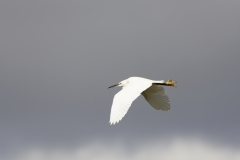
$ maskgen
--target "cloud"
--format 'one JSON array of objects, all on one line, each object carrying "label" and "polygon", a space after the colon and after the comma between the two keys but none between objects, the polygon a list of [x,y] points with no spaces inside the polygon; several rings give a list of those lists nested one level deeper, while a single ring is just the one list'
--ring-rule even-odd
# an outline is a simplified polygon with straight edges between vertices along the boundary
[{"label": "cloud", "polygon": [[218,143],[208,142],[206,140],[194,138],[177,138],[170,143],[166,143],[166,141],[160,139],[158,140],[140,144],[132,148],[128,146],[124,145],[120,142],[116,142],[111,144],[101,142],[97,142],[85,145],[78,148],[72,149],[56,149],[32,148],[25,151],[14,156],[6,158],[9,160],[70,160],[88,159],[95,160],[123,160],[127,159],[136,160],[156,159],[167,160],[177,160],[181,159],[188,160],[217,160],[240,160],[240,148],[236,148],[224,145],[219,145]]}]

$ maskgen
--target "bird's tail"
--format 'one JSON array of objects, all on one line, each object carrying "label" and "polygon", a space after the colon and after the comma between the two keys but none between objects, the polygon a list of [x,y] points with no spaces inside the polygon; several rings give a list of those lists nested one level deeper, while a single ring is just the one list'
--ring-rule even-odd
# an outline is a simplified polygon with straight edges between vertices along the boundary
[{"label": "bird's tail", "polygon": [[178,87],[175,85],[177,82],[173,80],[169,79],[166,83],[166,85],[176,87],[174,88]]}]

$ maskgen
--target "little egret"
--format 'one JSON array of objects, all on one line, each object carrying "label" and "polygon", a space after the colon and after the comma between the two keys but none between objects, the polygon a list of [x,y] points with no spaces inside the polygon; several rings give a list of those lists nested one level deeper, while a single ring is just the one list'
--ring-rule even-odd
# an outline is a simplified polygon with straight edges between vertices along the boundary
[{"label": "little egret", "polygon": [[170,79],[166,82],[164,82],[164,80],[157,81],[139,77],[131,77],[127,79],[122,81],[115,85],[108,87],[111,88],[117,86],[122,86],[122,90],[117,93],[114,97],[111,110],[110,119],[110,124],[114,124],[119,122],[125,115],[130,107],[133,101],[141,94],[143,95],[146,100],[151,106],[157,110],[161,110],[166,111],[170,109],[170,105],[168,96],[164,93],[164,89],[163,86],[171,86],[176,87],[175,84],[177,82]]}]

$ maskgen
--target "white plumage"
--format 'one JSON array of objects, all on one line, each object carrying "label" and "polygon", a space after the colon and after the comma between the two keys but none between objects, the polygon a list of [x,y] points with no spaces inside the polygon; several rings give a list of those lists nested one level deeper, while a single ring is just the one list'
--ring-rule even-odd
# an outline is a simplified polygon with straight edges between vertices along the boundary
[{"label": "white plumage", "polygon": [[170,105],[168,96],[164,93],[164,89],[163,86],[175,86],[176,81],[168,80],[165,84],[164,80],[158,81],[143,78],[139,77],[131,77],[127,79],[122,81],[117,84],[110,87],[108,88],[111,88],[117,86],[123,86],[122,90],[117,93],[114,97],[110,116],[110,124],[114,124],[119,122],[125,115],[133,102],[141,93],[144,97],[152,107],[158,110],[168,110],[170,109]]}]

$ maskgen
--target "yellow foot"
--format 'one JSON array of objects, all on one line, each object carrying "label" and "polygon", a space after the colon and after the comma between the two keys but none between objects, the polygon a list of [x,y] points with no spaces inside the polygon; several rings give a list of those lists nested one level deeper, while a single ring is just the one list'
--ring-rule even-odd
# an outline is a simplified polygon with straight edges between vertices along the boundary
[{"label": "yellow foot", "polygon": [[175,86],[175,83],[178,83],[176,81],[169,79],[166,83],[167,85],[172,86],[176,88],[178,86]]}]

